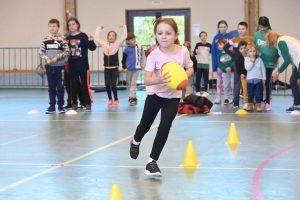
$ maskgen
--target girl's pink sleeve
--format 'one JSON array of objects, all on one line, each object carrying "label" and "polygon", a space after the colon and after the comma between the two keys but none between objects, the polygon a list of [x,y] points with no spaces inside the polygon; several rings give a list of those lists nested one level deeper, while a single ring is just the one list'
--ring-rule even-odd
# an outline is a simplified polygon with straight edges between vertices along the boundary
[{"label": "girl's pink sleeve", "polygon": [[150,72],[154,72],[155,68],[155,61],[153,55],[154,54],[150,54],[147,59],[145,70]]},{"label": "girl's pink sleeve", "polygon": [[127,27],[125,24],[123,27],[123,34],[119,41],[117,41],[119,47],[121,47],[121,46],[126,39],[127,37]]}]

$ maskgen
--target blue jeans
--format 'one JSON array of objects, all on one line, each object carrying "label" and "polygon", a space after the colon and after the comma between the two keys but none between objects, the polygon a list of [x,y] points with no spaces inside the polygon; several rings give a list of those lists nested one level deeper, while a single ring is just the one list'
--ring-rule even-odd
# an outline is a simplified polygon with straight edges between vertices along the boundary
[{"label": "blue jeans", "polygon": [[48,84],[48,88],[50,103],[49,101],[50,106],[55,106],[56,102],[56,97],[58,106],[63,106],[64,104],[64,83],[63,85],[64,77],[64,66],[55,66],[45,65],[47,78]]},{"label": "blue jeans", "polygon": [[253,103],[254,96],[256,98],[256,102],[259,103],[261,103],[262,99],[262,82],[261,80],[254,84],[255,83],[250,82],[249,83],[247,79],[248,98],[248,102],[251,103]]},{"label": "blue jeans", "polygon": [[299,87],[297,83],[297,82],[300,77],[300,73],[299,68],[300,68],[300,64],[299,62],[299,67],[294,67],[292,74],[290,78],[290,83],[292,91],[292,92],[294,99],[294,105],[299,105],[299,98],[300,100],[299,93]]}]

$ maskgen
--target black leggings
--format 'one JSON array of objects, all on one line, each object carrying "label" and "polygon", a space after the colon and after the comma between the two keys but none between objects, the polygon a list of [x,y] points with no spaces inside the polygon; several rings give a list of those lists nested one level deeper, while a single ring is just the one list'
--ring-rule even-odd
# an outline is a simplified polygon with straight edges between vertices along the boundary
[{"label": "black leggings", "polygon": [[118,100],[117,91],[117,85],[116,87],[118,75],[119,73],[118,68],[114,68],[110,69],[105,68],[104,73],[105,85],[107,93],[109,100],[112,100],[111,90],[113,91],[114,99],[114,100]]},{"label": "black leggings", "polygon": [[197,68],[196,71],[196,92],[200,92],[200,87],[202,75],[203,73],[204,83],[204,88],[205,92],[208,92],[208,81],[209,71],[210,70],[206,69]]},{"label": "black leggings", "polygon": [[[270,100],[272,89],[272,73],[274,69],[272,68],[266,68],[266,84],[265,82],[266,90],[266,99],[264,100],[266,104],[270,104]],[[262,88],[262,92],[263,94],[263,90]],[[262,96],[263,98],[265,97],[263,96]]]},{"label": "black leggings", "polygon": [[176,116],[179,102],[181,98],[175,98],[169,99],[160,97],[155,94],[153,95],[148,95],[146,99],[142,116],[140,123],[137,127],[134,137],[134,141],[140,142],[143,138],[145,134],[149,131],[159,111],[161,110],[161,117],[159,126],[156,135],[152,148],[150,156],[153,160],[158,160],[161,153],[167,140],[170,129],[173,121]]}]

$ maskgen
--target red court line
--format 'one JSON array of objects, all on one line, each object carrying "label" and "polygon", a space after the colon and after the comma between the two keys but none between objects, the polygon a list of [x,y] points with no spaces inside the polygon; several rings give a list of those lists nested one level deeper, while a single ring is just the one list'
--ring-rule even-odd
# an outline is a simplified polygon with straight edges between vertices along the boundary
[{"label": "red court line", "polygon": [[255,199],[258,200],[263,200],[263,197],[260,190],[260,186],[259,182],[260,180],[260,176],[262,172],[266,165],[270,162],[276,157],[283,153],[292,149],[300,145],[300,143],[297,143],[293,145],[279,151],[275,153],[269,157],[259,165],[254,174],[252,180],[252,190],[254,194]]}]

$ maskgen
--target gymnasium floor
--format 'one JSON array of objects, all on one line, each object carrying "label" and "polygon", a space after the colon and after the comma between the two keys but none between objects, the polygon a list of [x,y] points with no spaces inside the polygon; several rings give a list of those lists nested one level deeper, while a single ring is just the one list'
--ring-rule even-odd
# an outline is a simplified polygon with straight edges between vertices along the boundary
[{"label": "gymnasium floor", "polygon": [[[212,112],[222,112],[221,116],[215,114],[178,116],[174,121],[167,143],[158,162],[163,178],[152,178],[144,175],[144,168],[148,159],[160,116],[155,121],[152,128],[142,142],[138,159],[134,160],[129,157],[129,142],[141,117],[145,96],[145,91],[137,91],[139,102],[137,106],[131,106],[127,105],[128,91],[119,91],[121,105],[117,108],[108,108],[106,92],[93,93],[94,104],[91,113],[80,112],[76,115],[56,114],[48,115],[44,113],[48,102],[47,89],[0,89],[0,199],[77,200],[77,199],[100,200],[109,199],[111,189],[113,184],[119,184],[123,200],[249,200],[256,199],[279,200],[296,200],[300,199],[299,179],[300,175],[300,146],[299,121],[300,115],[290,115],[284,110],[292,104],[292,96],[273,96],[272,103],[273,110],[269,112],[258,113],[254,112],[246,115],[236,115],[232,106],[214,105]],[[196,169],[184,169],[178,166],[183,162],[186,147],[188,140],[192,140],[200,167]],[[242,143],[234,149],[225,144],[231,123],[235,123],[239,139]],[[32,115],[26,113],[31,110],[37,110],[41,113]],[[215,96],[209,97],[212,101]]]}]

